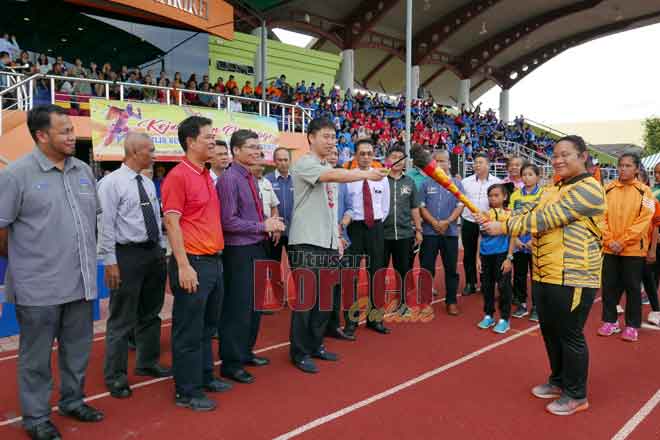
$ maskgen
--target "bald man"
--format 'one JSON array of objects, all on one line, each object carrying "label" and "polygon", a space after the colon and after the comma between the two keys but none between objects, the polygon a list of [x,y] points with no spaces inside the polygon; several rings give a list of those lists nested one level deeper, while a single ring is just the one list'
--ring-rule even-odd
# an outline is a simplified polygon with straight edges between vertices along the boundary
[{"label": "bald man", "polygon": [[111,291],[106,336],[106,353],[104,369],[105,384],[113,398],[129,398],[132,393],[127,380],[129,334],[135,329],[135,340],[137,352],[135,374],[141,376],[166,377],[171,375],[171,371],[158,363],[160,355],[160,334],[161,322],[159,314],[163,305],[166,275],[165,254],[159,209],[155,186],[149,178],[139,173],[153,165],[154,145],[147,134],[129,133],[124,141],[125,157],[122,166],[103,179],[98,191],[103,211],[101,223],[100,253],[105,266],[105,283]]}]

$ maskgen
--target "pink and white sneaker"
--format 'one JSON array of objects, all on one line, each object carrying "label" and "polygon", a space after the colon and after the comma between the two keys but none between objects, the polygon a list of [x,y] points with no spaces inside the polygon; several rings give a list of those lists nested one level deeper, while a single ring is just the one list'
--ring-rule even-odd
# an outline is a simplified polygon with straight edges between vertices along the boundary
[{"label": "pink and white sneaker", "polygon": [[605,322],[602,325],[598,330],[598,335],[607,337],[621,332],[621,330],[618,324],[618,322],[612,323]]},{"label": "pink and white sneaker", "polygon": [[630,342],[637,342],[638,340],[638,331],[636,328],[630,327],[625,327],[625,328],[622,335],[622,340]]}]

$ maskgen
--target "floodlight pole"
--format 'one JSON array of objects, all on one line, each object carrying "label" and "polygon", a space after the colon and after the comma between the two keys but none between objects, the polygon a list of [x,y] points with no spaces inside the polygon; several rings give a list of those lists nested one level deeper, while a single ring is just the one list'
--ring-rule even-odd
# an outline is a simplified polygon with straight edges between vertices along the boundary
[{"label": "floodlight pole", "polygon": [[405,128],[406,132],[405,137],[405,149],[409,164],[410,166],[411,134],[411,100],[413,91],[412,90],[412,22],[413,0],[406,0],[406,76],[406,98],[405,121]]},{"label": "floodlight pole", "polygon": [[262,18],[261,22],[260,43],[260,63],[261,65],[259,82],[260,81],[262,85],[262,90],[261,97],[264,102],[267,96],[266,89],[266,64],[267,34],[266,20]]}]

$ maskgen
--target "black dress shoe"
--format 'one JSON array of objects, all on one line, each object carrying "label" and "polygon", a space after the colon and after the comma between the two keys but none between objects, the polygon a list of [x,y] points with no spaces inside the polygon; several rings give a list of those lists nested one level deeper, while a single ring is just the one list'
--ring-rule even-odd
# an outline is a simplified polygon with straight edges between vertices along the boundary
[{"label": "black dress shoe", "polygon": [[353,334],[350,335],[346,334],[344,330],[340,328],[336,328],[338,329],[331,330],[327,332],[326,331],[326,336],[342,340],[355,341],[356,339],[355,335]]},{"label": "black dress shoe", "polygon": [[463,292],[463,296],[469,296],[476,293],[476,286],[471,284],[467,284],[464,289]]},{"label": "black dress shoe", "polygon": [[255,379],[254,376],[247,371],[243,369],[239,369],[231,373],[221,373],[222,376],[237,382],[245,384],[249,384],[253,383]]},{"label": "black dress shoe", "polygon": [[153,366],[146,368],[136,368],[135,373],[136,376],[148,376],[156,378],[160,378],[169,377],[173,374],[171,369],[157,364]]},{"label": "black dress shoe", "polygon": [[232,385],[214,377],[211,381],[204,385],[204,389],[208,392],[225,392],[230,390],[233,388]]},{"label": "black dress shoe", "polygon": [[321,346],[320,350],[315,353],[313,353],[311,357],[327,361],[338,361],[339,357],[336,353],[329,352],[324,348],[326,347]]},{"label": "black dress shoe", "polygon": [[382,322],[367,322],[367,327],[372,330],[382,334],[388,334],[392,331],[390,329],[384,326]]},{"label": "black dress shoe", "polygon": [[26,430],[28,434],[32,440],[61,440],[62,436],[61,435],[55,426],[51,421],[46,421]]},{"label": "black dress shoe", "polygon": [[245,363],[245,365],[249,365],[257,367],[265,366],[270,364],[270,360],[264,357],[260,357],[255,355],[253,355],[253,357]]},{"label": "black dress shoe", "polygon": [[319,372],[318,368],[310,356],[306,356],[301,359],[297,361],[292,361],[297,368],[306,373],[314,374]]},{"label": "black dress shoe", "polygon": [[104,416],[102,412],[84,403],[82,405],[72,410],[65,410],[60,407],[58,411],[60,415],[68,417],[73,418],[81,422],[99,422],[103,420]]},{"label": "black dress shoe", "polygon": [[357,326],[356,324],[352,323],[345,325],[344,330],[343,328],[343,333],[348,336],[351,337],[355,338],[355,334]]},{"label": "black dress shoe", "polygon": [[131,397],[132,391],[128,385],[122,384],[114,384],[107,387],[109,391],[111,396],[118,399],[123,399]]}]

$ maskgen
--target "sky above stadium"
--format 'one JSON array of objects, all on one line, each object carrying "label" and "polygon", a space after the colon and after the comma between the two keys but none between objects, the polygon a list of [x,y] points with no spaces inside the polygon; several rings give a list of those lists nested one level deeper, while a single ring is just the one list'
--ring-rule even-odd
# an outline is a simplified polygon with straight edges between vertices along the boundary
[{"label": "sky above stadium", "polygon": [[[530,119],[547,124],[566,122],[597,121],[643,119],[653,115],[660,116],[660,59],[655,50],[660,37],[660,24],[625,32],[593,41],[569,50],[549,61],[512,88],[510,94],[510,117],[522,114]],[[500,88],[496,87],[482,97],[482,108],[498,109]]]}]

